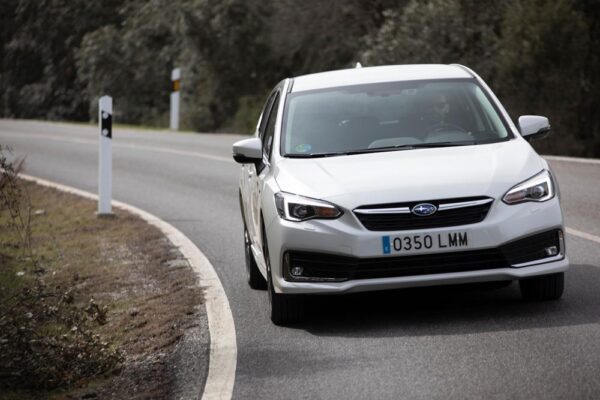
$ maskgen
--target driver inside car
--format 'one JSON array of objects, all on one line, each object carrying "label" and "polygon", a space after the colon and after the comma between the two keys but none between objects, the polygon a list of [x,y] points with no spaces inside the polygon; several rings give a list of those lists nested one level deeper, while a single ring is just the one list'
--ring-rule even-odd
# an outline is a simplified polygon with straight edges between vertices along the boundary
[{"label": "driver inside car", "polygon": [[438,93],[433,95],[425,101],[425,110],[423,120],[426,126],[426,135],[425,142],[438,141],[461,141],[472,140],[472,134],[463,127],[455,122],[457,116],[456,113],[460,113],[458,108],[450,100],[447,94]]},{"label": "driver inside car", "polygon": [[432,130],[439,126],[443,126],[444,124],[448,122],[448,115],[450,112],[450,105],[447,99],[447,96],[443,94],[436,94],[430,99],[425,115],[425,120],[430,126],[430,130]]}]

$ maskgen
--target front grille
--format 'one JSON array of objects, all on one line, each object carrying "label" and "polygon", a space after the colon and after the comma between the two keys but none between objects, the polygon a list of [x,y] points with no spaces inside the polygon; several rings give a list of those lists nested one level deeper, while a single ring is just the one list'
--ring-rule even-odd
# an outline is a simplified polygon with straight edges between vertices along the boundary
[{"label": "front grille", "polygon": [[[447,199],[441,200],[386,204],[368,205],[359,207],[353,211],[357,217],[366,229],[373,231],[395,231],[425,229],[447,227],[472,224],[483,221],[487,215],[492,203],[492,199],[485,197],[471,197],[469,198]],[[421,203],[429,203],[435,205],[439,210],[433,214],[428,216],[418,216],[411,213],[412,208]],[[384,209],[402,209],[409,210],[402,213],[363,213],[366,210],[371,212]],[[466,205],[458,208],[444,209],[439,208],[445,204],[456,204],[461,203]],[[476,204],[483,201],[488,201],[483,204]],[[472,202],[476,205],[467,206]]]},{"label": "front grille", "polygon": [[[455,252],[407,256],[368,258],[359,258],[319,253],[292,251],[287,252],[284,261],[284,276],[286,280],[303,281],[309,280],[316,281],[323,280],[344,281],[356,279],[369,279],[459,272],[505,268],[517,264],[544,259],[551,256],[546,254],[545,247],[556,246],[560,250],[559,230],[553,230],[514,241],[497,248]],[[302,276],[291,276],[290,270],[295,267],[302,267]]]},{"label": "front grille", "polygon": [[318,279],[333,279],[341,281],[356,279],[366,279],[420,275],[454,272],[460,272],[508,267],[509,265],[501,253],[497,249],[412,256],[374,258],[365,259],[313,253],[295,252],[290,252],[290,267],[303,266],[303,276]]}]

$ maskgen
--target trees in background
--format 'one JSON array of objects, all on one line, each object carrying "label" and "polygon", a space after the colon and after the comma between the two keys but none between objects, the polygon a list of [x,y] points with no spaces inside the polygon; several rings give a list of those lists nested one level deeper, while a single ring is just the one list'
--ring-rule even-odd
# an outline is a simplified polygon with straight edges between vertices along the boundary
[{"label": "trees in background", "polygon": [[[503,35],[495,62],[499,73],[494,83],[512,115],[529,114],[540,114],[549,116],[555,133],[537,145],[544,151],[600,156],[600,115],[597,111],[598,103],[600,64],[598,60],[598,28],[594,34],[591,24],[598,24],[598,6],[600,2],[596,2],[596,17],[586,16],[585,2],[576,3],[569,0],[556,0],[551,2],[539,0],[519,0],[513,2],[511,9],[505,11],[502,26]],[[590,101],[597,104],[590,107]]]},{"label": "trees in background", "polygon": [[268,90],[283,77],[348,67],[360,60],[365,66],[398,63],[460,62],[474,69],[488,81],[513,115],[536,113],[549,116],[556,133],[538,145],[545,151],[600,156],[600,113],[595,112],[600,97],[600,0],[512,0],[505,2],[486,0],[348,0],[341,2],[274,0],[107,0],[100,5],[80,0],[5,0],[0,7],[2,23],[1,110],[2,116],[84,120],[95,117],[97,96],[109,92],[115,99],[118,121],[166,126],[167,122],[170,69],[182,66],[183,126],[197,130],[227,129],[250,133]]},{"label": "trees in background", "polygon": [[61,119],[72,119],[79,120],[88,119],[88,96],[81,81],[79,80],[74,58],[74,52],[79,46],[84,35],[101,27],[110,21],[118,22],[121,16],[114,13],[114,7],[123,0],[108,0],[100,2],[93,2],[82,0],[3,0],[2,11],[2,67],[1,73],[2,115],[6,117]]},{"label": "trees in background", "polygon": [[104,94],[110,94],[115,100],[115,119],[124,122],[161,126],[168,125],[169,94],[171,90],[170,73],[183,49],[182,35],[184,12],[181,8],[174,6],[172,1],[162,0],[135,0],[121,3],[114,11],[122,17],[116,20],[84,35],[79,46],[73,50],[78,79],[84,87],[84,91],[89,99],[86,110],[90,116],[95,117],[97,113],[97,100]]},{"label": "trees in background", "polygon": [[[190,2],[186,15],[185,36],[187,51],[181,62],[187,75],[183,83],[184,99],[188,98],[188,104],[184,104],[186,117],[192,120],[192,126],[203,129],[216,129],[226,124],[233,124],[232,117],[241,106],[250,104],[253,111],[257,109],[270,84],[275,84],[281,77],[276,73],[278,66],[273,63],[272,53],[268,45],[270,14],[269,1],[225,0],[198,0]],[[201,118],[192,116],[200,109]],[[250,128],[246,126],[236,126],[237,129]],[[261,100],[256,101],[257,95]]]},{"label": "trees in background", "polygon": [[360,56],[366,65],[421,63],[458,63],[470,66],[487,78],[491,78],[495,73],[495,62],[494,58],[498,48],[502,3],[489,0],[412,0],[403,9],[390,9],[385,12],[383,24],[377,31],[367,37],[366,45]]}]

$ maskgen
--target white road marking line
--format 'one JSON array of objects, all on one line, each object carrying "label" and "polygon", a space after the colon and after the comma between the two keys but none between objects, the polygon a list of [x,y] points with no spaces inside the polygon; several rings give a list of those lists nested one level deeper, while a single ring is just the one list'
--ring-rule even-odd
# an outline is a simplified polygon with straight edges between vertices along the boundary
[{"label": "white road marking line", "polygon": [[[212,265],[205,256],[188,237],[169,223],[149,213],[134,206],[118,201],[112,201],[113,206],[127,211],[140,217],[150,224],[160,229],[179,250],[189,262],[199,279],[199,285],[203,288],[210,335],[210,350],[208,374],[201,399],[211,400],[216,399],[220,400],[231,399],[235,380],[237,357],[237,348],[235,326],[232,313],[222,284]],[[97,195],[92,193],[24,174],[19,174],[20,178],[45,186],[50,187],[86,198],[97,201]]]},{"label": "white road marking line", "polygon": [[[600,159],[582,158],[562,156],[554,156],[544,155],[543,158],[552,161],[557,161],[578,163],[589,164],[593,164],[600,165]],[[600,236],[598,236],[591,234],[568,227],[566,227],[566,231],[568,234],[594,242],[600,244]]]},{"label": "white road marking line", "polygon": [[[225,157],[204,153],[182,150],[151,146],[126,144],[113,141],[113,147],[151,151],[187,156],[195,157],[229,163],[234,163],[232,158]],[[98,145],[97,140],[75,138],[62,136],[63,135],[53,135],[51,136],[39,134],[25,134],[9,132],[0,132],[0,136],[7,136],[23,138],[34,138],[51,140],[63,142],[67,142],[92,145]]]},{"label": "white road marking line", "polygon": [[139,149],[143,150],[161,152],[173,154],[180,155],[195,157],[229,163],[234,163],[234,160],[231,158],[217,156],[205,153],[201,153],[189,151],[170,149],[163,148],[150,146],[136,145],[131,145],[115,143],[112,146],[124,148]]},{"label": "white road marking line", "polygon": [[600,244],[600,236],[598,236],[581,231],[568,227],[566,227],[566,232],[571,235],[591,241],[595,242],[599,244]]},{"label": "white road marking line", "polygon": [[571,157],[563,156],[554,156],[544,155],[542,157],[548,160],[554,161],[575,162],[573,163],[595,164],[600,165],[600,159],[584,158]]},{"label": "white road marking line", "polygon": [[32,134],[26,133],[28,134],[18,133],[14,132],[0,131],[0,136],[11,137],[16,137],[22,139],[27,138],[48,139],[46,140],[62,141],[74,143],[87,144],[98,144],[98,142],[91,140],[68,137],[56,135],[50,136],[38,134]]}]

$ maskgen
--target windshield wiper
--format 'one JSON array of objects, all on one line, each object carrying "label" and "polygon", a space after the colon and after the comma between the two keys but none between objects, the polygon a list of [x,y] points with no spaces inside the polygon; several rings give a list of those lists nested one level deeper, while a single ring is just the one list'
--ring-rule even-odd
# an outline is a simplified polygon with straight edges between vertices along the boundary
[{"label": "windshield wiper", "polygon": [[291,158],[317,158],[338,156],[345,155],[352,155],[370,153],[391,151],[402,150],[409,150],[411,149],[410,145],[409,147],[399,146],[400,147],[392,146],[387,146],[385,147],[375,148],[355,150],[344,151],[323,153],[313,153],[291,154],[287,154],[284,156]]},{"label": "windshield wiper", "polygon": [[424,148],[445,147],[464,146],[477,144],[477,142],[473,140],[468,141],[453,141],[439,142],[425,143],[421,143],[402,145],[396,147],[402,148],[406,147],[411,148]]},{"label": "windshield wiper", "polygon": [[475,141],[464,141],[456,142],[448,141],[446,142],[424,143],[420,143],[399,145],[379,147],[361,150],[357,152],[372,152],[385,151],[404,150],[408,150],[422,148],[448,147],[474,145],[478,143]]},{"label": "windshield wiper", "polygon": [[449,142],[425,143],[409,144],[392,146],[388,146],[364,149],[356,150],[334,152],[322,153],[312,153],[290,154],[286,154],[286,157],[293,158],[317,158],[347,155],[365,154],[368,153],[385,152],[403,150],[408,150],[422,148],[449,147],[473,145],[478,143],[475,141],[463,141],[457,142],[447,141]]}]

